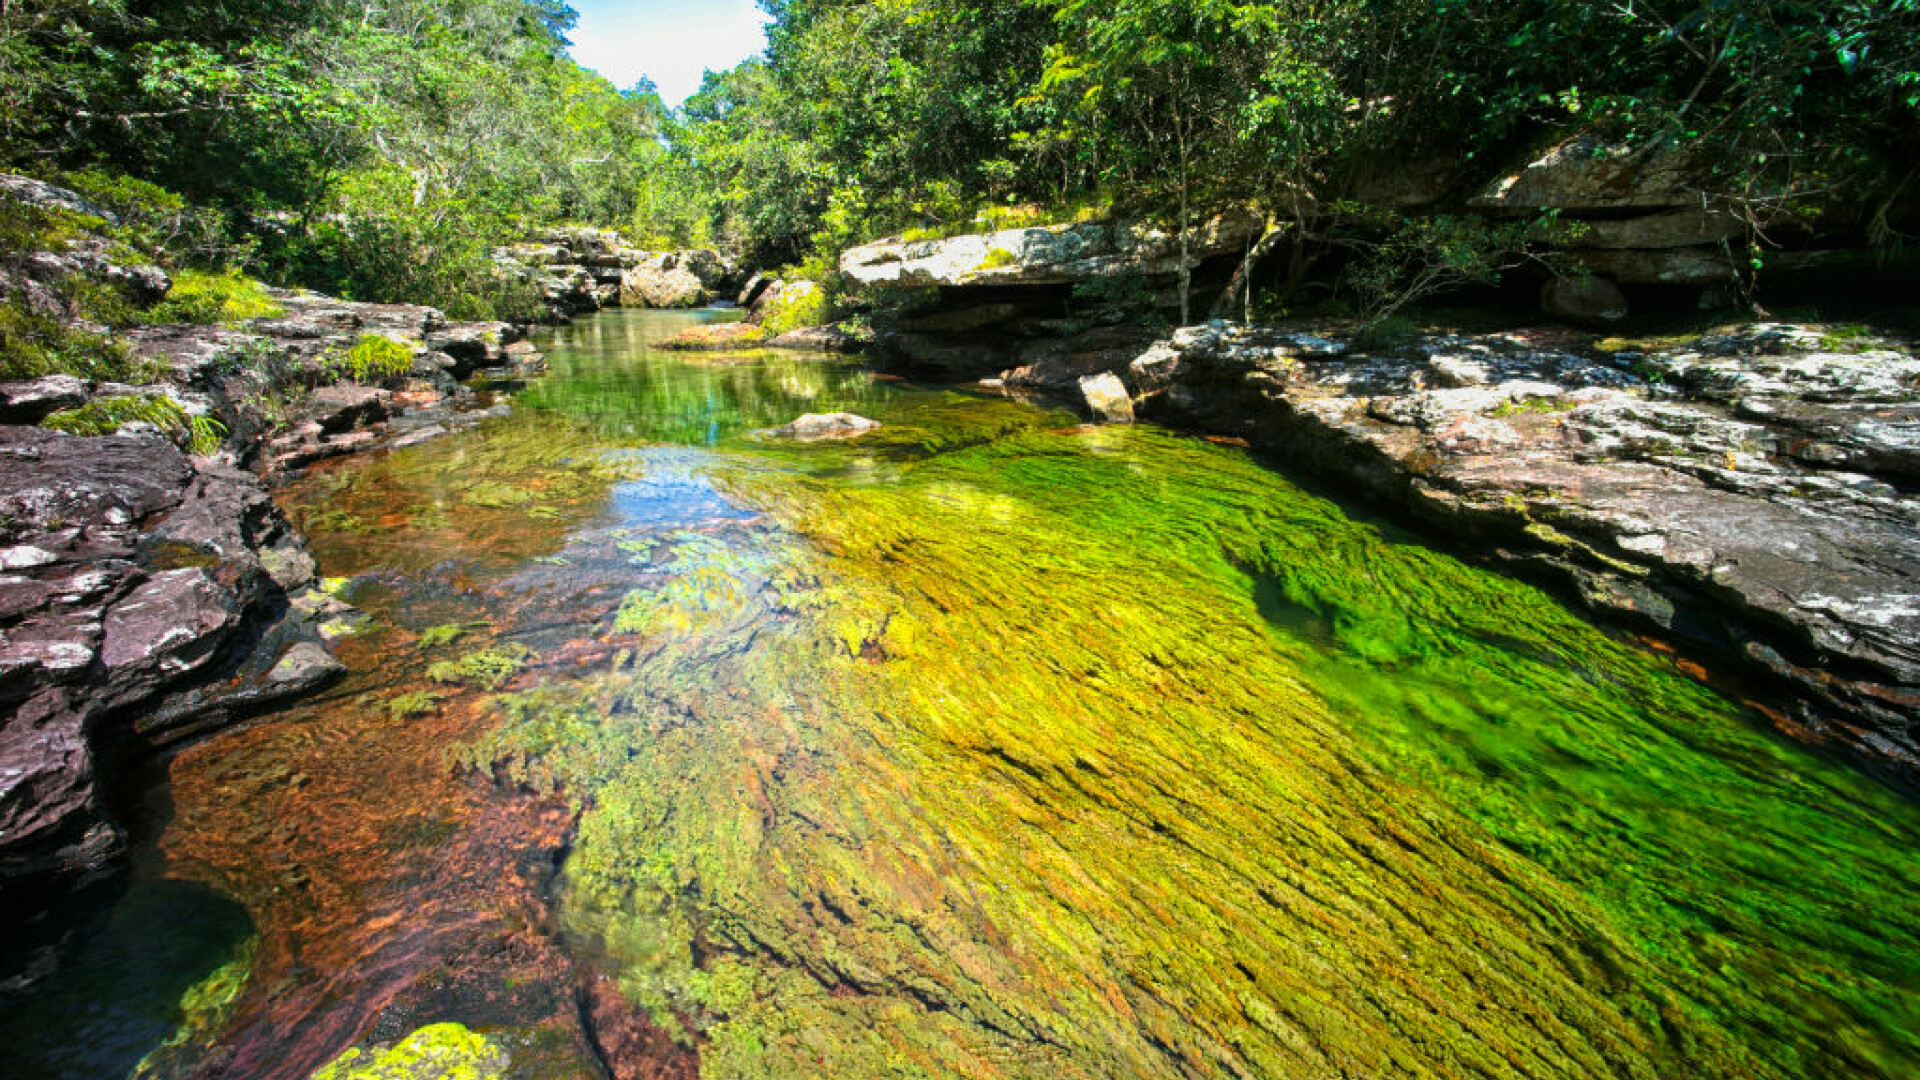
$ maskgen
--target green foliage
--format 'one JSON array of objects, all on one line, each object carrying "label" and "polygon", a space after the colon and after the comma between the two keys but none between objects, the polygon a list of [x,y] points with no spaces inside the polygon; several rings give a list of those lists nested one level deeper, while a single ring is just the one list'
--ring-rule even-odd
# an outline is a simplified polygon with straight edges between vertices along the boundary
[{"label": "green foliage", "polygon": [[145,382],[154,373],[152,364],[140,360],[126,344],[110,336],[70,326],[63,319],[31,310],[17,301],[0,299],[0,379],[25,379],[50,374],[69,374],[89,380]]},{"label": "green foliage", "polygon": [[182,270],[173,275],[173,284],[166,297],[144,314],[150,322],[234,326],[254,318],[273,318],[284,314],[284,308],[277,304],[261,283],[245,276],[236,267],[217,272]]},{"label": "green foliage", "polygon": [[42,422],[43,427],[81,436],[102,436],[114,434],[123,426],[132,423],[146,423],[152,425],[196,455],[208,455],[217,451],[227,435],[226,427],[213,417],[189,414],[169,397],[142,394],[99,398],[79,407],[54,413]]},{"label": "green foliage", "polygon": [[490,691],[498,690],[514,677],[532,656],[531,650],[519,645],[502,645],[467,653],[456,660],[438,662],[428,666],[427,677],[438,683],[471,685]]},{"label": "green foliage", "polygon": [[798,329],[825,324],[831,320],[832,305],[825,288],[811,281],[787,281],[766,303],[761,316],[761,326],[767,337],[775,337]]},{"label": "green foliage", "polygon": [[376,383],[406,375],[413,368],[413,348],[404,343],[378,334],[363,334],[351,347],[330,349],[319,358],[321,369],[332,378],[349,380],[360,383]]}]

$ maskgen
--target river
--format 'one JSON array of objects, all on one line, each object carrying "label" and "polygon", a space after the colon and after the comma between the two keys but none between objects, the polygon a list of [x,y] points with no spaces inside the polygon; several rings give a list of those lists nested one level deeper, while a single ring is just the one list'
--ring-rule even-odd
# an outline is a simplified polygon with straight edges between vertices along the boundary
[{"label": "river", "polygon": [[[1146,426],[1093,428],[1049,407],[879,377],[846,360],[785,354],[671,354],[649,346],[708,313],[610,312],[551,333],[552,373],[517,394],[514,415],[422,446],[318,467],[283,493],[337,595],[360,610],[340,651],[354,674],[323,697],[206,740],[160,764],[133,817],[141,844],[127,885],[72,916],[62,974],[0,1016],[15,1077],[304,1078],[352,1045],[387,1044],[436,1022],[468,1024],[508,1052],[512,1075],[683,1077],[1895,1077],[1920,1075],[1920,807],[1787,742],[1669,658],[1593,627],[1556,600],[1302,488],[1245,451]],[[763,434],[803,413],[845,410],[885,424],[859,439],[801,444]]]}]

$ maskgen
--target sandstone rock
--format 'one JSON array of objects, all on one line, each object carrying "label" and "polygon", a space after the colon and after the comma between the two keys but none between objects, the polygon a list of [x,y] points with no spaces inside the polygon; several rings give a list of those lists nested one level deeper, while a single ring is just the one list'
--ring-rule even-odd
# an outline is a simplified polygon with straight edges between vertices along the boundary
[{"label": "sandstone rock", "polygon": [[1580,221],[1575,246],[1592,249],[1664,249],[1710,246],[1741,235],[1744,228],[1737,219],[1727,214],[1707,211],[1695,205],[1683,209],[1659,212],[1625,219],[1604,219]]},{"label": "sandstone rock", "polygon": [[267,675],[268,681],[277,684],[298,684],[310,686],[322,685],[346,674],[348,669],[331,655],[324,647],[312,642],[298,642],[289,649]]},{"label": "sandstone rock", "polygon": [[1105,423],[1133,423],[1135,419],[1133,404],[1124,384],[1118,376],[1109,371],[1081,378],[1077,385],[1083,403],[1096,420]]},{"label": "sandstone rock", "polygon": [[119,225],[119,217],[69,189],[34,179],[7,173],[0,173],[0,197],[34,206],[64,210],[100,219],[111,225]]},{"label": "sandstone rock", "polygon": [[795,329],[766,341],[766,346],[770,348],[837,353],[855,353],[864,350],[866,343],[863,339],[836,326],[815,326]]},{"label": "sandstone rock", "polygon": [[672,264],[669,257],[664,257],[653,265],[637,267],[626,271],[620,283],[619,300],[622,306],[646,308],[691,308],[705,303],[709,297],[705,286],[691,269]]},{"label": "sandstone rock", "polygon": [[[1125,273],[1170,276],[1180,271],[1179,236],[1152,226],[1124,223],[1092,223],[1015,229],[926,241],[886,240],[849,249],[841,257],[840,270],[860,286],[955,286],[1072,284]],[[1210,223],[1190,237],[1190,257],[1200,259],[1237,253],[1263,230],[1263,221],[1251,215],[1231,215]]]},{"label": "sandstone rock", "polygon": [[789,424],[768,433],[772,436],[790,438],[803,442],[854,437],[881,428],[880,422],[849,413],[805,414]]},{"label": "sandstone rock", "polygon": [[737,295],[736,306],[750,310],[770,286],[774,284],[775,280],[762,273],[755,272],[747,281]]},{"label": "sandstone rock", "polygon": [[1058,338],[1037,340],[1020,346],[1016,358],[1021,365],[1001,373],[1004,385],[1017,388],[1075,392],[1082,377],[1103,372],[1121,371],[1152,342],[1152,334],[1138,327],[1103,327]]},{"label": "sandstone rock", "polygon": [[1612,251],[1581,249],[1570,252],[1588,270],[1626,284],[1654,284],[1693,287],[1703,287],[1726,284],[1734,280],[1735,273],[1725,254],[1717,248],[1676,248],[1667,250],[1624,250]]},{"label": "sandstone rock", "polygon": [[454,362],[448,370],[455,378],[464,379],[479,369],[500,364],[505,358],[504,348],[519,341],[522,335],[517,328],[505,322],[468,322],[452,324],[428,336],[425,343],[429,349],[449,357]]},{"label": "sandstone rock", "polygon": [[392,392],[379,388],[350,384],[340,384],[317,388],[308,399],[307,418],[316,422],[326,434],[339,434],[386,420],[391,410]]},{"label": "sandstone rock", "polygon": [[1554,208],[1570,211],[1611,211],[1647,208],[1685,208],[1700,203],[1691,163],[1678,153],[1667,151],[1645,154],[1623,145],[1609,144],[1584,133],[1559,143],[1516,172],[1506,175],[1489,185],[1469,203],[1479,209],[1526,211]]},{"label": "sandstone rock", "polygon": [[1555,277],[1543,285],[1540,304],[1543,312],[1551,317],[1582,324],[1597,325],[1616,323],[1625,319],[1629,309],[1628,299],[1613,282],[1597,273],[1574,277]]},{"label": "sandstone rock", "polygon": [[655,343],[658,348],[683,351],[725,351],[755,348],[763,343],[763,332],[760,327],[746,322],[729,322],[699,325],[687,328],[671,338]]},{"label": "sandstone rock", "polygon": [[31,380],[0,383],[0,424],[34,425],[55,412],[84,404],[88,399],[86,384],[71,375],[50,375]]}]

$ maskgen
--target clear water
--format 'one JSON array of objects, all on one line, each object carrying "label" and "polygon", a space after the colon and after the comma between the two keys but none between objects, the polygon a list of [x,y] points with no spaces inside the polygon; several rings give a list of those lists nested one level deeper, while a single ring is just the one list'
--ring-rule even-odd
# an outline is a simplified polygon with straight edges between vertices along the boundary
[{"label": "clear water", "polygon": [[[1665,661],[1598,632],[1551,599],[1342,510],[1239,451],[1153,429],[1081,428],[1068,413],[878,378],[845,361],[788,355],[674,355],[648,347],[698,315],[612,312],[555,333],[551,375],[522,394],[513,418],[396,454],[319,469],[287,496],[328,572],[371,620],[348,654],[355,680],[327,700],[205,744],[173,765],[175,816],[158,843],[176,877],[209,884],[243,908],[259,940],[248,986],[157,1075],[237,1075],[230,1062],[275,1060],[252,1075],[302,1076],[349,1044],[440,1020],[551,1034],[577,973],[487,957],[560,943],[653,1020],[658,1060],[711,1077],[944,1076],[1901,1077],[1920,1073],[1920,819],[1913,803],[1785,743]],[[548,802],[579,813],[552,913],[502,851],[532,845]],[[757,434],[807,412],[856,411],[886,426],[857,440],[799,445]],[[524,1059],[563,1076],[572,1058],[556,1035]],[[190,984],[232,951],[204,949]]]}]

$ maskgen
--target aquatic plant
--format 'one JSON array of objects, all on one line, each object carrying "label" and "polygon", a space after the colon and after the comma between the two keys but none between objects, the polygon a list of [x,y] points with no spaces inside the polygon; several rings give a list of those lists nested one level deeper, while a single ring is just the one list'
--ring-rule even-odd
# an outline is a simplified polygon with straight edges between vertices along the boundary
[{"label": "aquatic plant", "polygon": [[532,656],[531,650],[519,645],[498,645],[466,654],[455,660],[437,662],[427,667],[427,677],[436,682],[446,684],[466,684],[489,690],[497,690],[513,678]]},{"label": "aquatic plant", "polygon": [[398,721],[429,715],[437,711],[442,700],[442,695],[427,691],[415,691],[394,696],[386,701],[386,710],[392,719]]},{"label": "aquatic plant", "polygon": [[1874,883],[1920,881],[1914,859],[1881,837],[1920,835],[1911,807],[1778,741],[1679,673],[1592,630],[1554,601],[1345,516],[1238,454],[1160,432],[1022,430],[847,472],[850,448],[759,448],[723,472],[723,486],[783,529],[674,543],[662,583],[630,594],[618,620],[650,643],[629,667],[503,703],[504,726],[473,758],[582,801],[586,811],[567,871],[566,919],[620,960],[622,990],[701,1047],[703,1075],[1091,1076],[1402,1074],[1441,1076],[1874,1076],[1919,1057],[1915,893]]},{"label": "aquatic plant", "polygon": [[367,1050],[353,1048],[312,1074],[310,1080],[504,1080],[512,1060],[509,1052],[492,1040],[457,1023],[443,1023],[421,1028],[392,1046]]},{"label": "aquatic plant", "polygon": [[429,627],[422,631],[418,644],[421,649],[428,650],[445,647],[454,643],[469,632],[469,627],[463,624],[445,624]]}]

